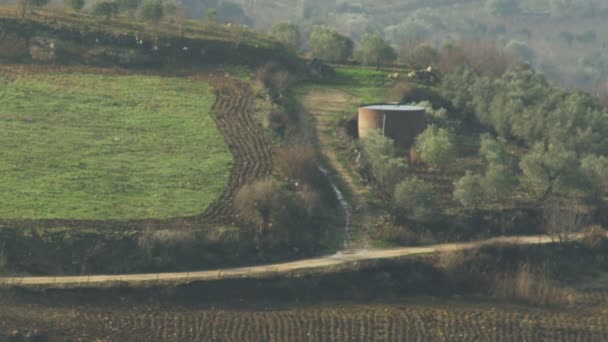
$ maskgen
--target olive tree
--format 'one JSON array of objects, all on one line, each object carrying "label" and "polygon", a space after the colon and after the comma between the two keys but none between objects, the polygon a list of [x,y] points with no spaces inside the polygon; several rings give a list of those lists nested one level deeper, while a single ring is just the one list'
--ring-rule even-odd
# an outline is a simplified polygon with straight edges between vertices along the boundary
[{"label": "olive tree", "polygon": [[483,188],[481,175],[472,173],[470,170],[467,170],[465,175],[454,183],[454,187],[453,198],[465,207],[476,207],[485,201],[485,193]]},{"label": "olive tree", "polygon": [[422,160],[436,168],[441,168],[455,158],[456,154],[456,150],[452,134],[446,128],[439,128],[434,125],[428,125],[430,126],[416,138],[416,146]]},{"label": "olive tree", "polygon": [[433,220],[439,213],[439,208],[433,195],[433,190],[431,186],[423,180],[414,176],[403,181],[395,187],[394,198],[394,205],[399,214],[415,221],[426,222]]},{"label": "olive tree", "polygon": [[355,57],[358,61],[365,65],[378,67],[381,65],[391,63],[397,58],[397,54],[393,48],[386,42],[380,34],[376,33],[373,34],[367,33],[362,38],[359,44],[359,48],[356,52]]},{"label": "olive tree", "polygon": [[274,25],[271,29],[270,34],[275,40],[286,46],[289,50],[293,52],[297,52],[300,47],[301,42],[301,38],[299,28],[297,25],[289,23],[279,23]]},{"label": "olive tree", "polygon": [[603,195],[608,193],[608,158],[604,156],[588,155],[581,160],[581,167],[584,177],[588,182],[590,187],[594,189],[598,192]]},{"label": "olive tree", "polygon": [[501,202],[509,198],[517,184],[517,177],[513,171],[506,165],[502,164],[494,164],[488,166],[481,181],[482,186],[485,194],[485,198],[497,202]]},{"label": "olive tree", "polygon": [[330,62],[343,62],[352,56],[353,50],[353,43],[351,39],[339,33],[334,29],[324,26],[317,26],[312,31],[310,35],[309,42],[311,54],[314,58],[318,58]]},{"label": "olive tree", "polygon": [[551,194],[568,192],[578,190],[582,178],[576,153],[565,148],[551,145],[546,147],[541,143],[537,143],[533,147],[520,161],[520,167],[523,173],[523,182],[527,184],[531,190],[542,198],[546,198]]},{"label": "olive tree", "polygon": [[365,159],[373,176],[381,190],[385,193],[392,195],[395,187],[404,177],[408,168],[406,160],[398,157],[397,158],[393,140],[384,136],[378,131],[372,131],[360,140]]}]

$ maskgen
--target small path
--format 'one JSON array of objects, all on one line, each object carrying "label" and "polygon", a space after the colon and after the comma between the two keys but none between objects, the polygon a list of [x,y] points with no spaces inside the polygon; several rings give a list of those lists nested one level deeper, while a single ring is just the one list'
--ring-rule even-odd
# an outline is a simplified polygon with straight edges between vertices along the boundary
[{"label": "small path", "polygon": [[299,100],[306,113],[312,120],[314,132],[313,137],[320,152],[325,158],[330,169],[336,173],[342,187],[341,192],[347,194],[349,213],[350,228],[345,245],[353,248],[358,247],[362,248],[369,247],[368,237],[365,232],[367,227],[373,226],[373,216],[365,199],[369,197],[369,190],[360,180],[347,170],[347,166],[341,162],[336,149],[336,130],[334,119],[338,114],[351,107],[357,99],[345,91],[333,89],[313,89],[301,96]]},{"label": "small path", "polygon": [[157,286],[169,283],[173,285],[184,284],[194,282],[244,278],[253,279],[269,278],[283,276],[330,272],[338,270],[358,267],[360,263],[365,262],[386,259],[397,259],[408,256],[417,255],[426,255],[441,252],[461,251],[476,248],[486,244],[507,243],[522,245],[548,244],[555,242],[551,237],[544,235],[537,236],[525,236],[503,237],[474,242],[442,244],[418,247],[407,247],[372,250],[361,250],[350,252],[339,252],[333,255],[322,257],[289,262],[265,265],[227,269],[187,272],[148,274],[105,275],[79,276],[72,276],[16,277],[0,277],[0,285],[7,286],[42,288],[71,288],[133,286]]}]

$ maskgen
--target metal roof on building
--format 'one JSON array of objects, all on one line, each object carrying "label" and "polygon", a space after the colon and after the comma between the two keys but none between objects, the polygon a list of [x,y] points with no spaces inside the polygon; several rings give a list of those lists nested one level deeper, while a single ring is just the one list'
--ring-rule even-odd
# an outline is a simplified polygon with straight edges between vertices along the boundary
[{"label": "metal roof on building", "polygon": [[363,106],[362,108],[370,109],[372,110],[393,111],[421,111],[425,109],[425,108],[417,106],[408,105],[388,104],[374,104],[376,105],[371,105]]}]

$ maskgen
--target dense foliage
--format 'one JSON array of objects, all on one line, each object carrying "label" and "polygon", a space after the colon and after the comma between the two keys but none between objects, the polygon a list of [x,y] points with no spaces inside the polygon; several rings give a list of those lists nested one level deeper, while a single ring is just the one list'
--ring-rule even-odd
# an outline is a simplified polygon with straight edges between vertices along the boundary
[{"label": "dense foliage", "polygon": [[310,35],[309,43],[312,56],[329,62],[344,62],[353,55],[353,41],[349,38],[339,33],[334,29],[324,26],[318,26],[313,29]]},{"label": "dense foliage", "polygon": [[293,52],[297,52],[299,50],[301,43],[301,38],[299,29],[297,25],[289,23],[278,23],[271,28],[270,34],[273,38],[284,45]]},{"label": "dense foliage", "polygon": [[393,48],[378,34],[368,34],[370,33],[364,35],[359,43],[359,47],[355,55],[356,59],[365,65],[378,66],[391,63],[397,58],[397,54]]}]

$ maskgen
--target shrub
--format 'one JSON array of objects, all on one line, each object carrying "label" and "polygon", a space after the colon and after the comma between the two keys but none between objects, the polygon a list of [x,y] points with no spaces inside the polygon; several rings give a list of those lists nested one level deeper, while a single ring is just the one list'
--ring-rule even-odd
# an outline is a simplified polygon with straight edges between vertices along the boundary
[{"label": "shrub", "polygon": [[420,156],[423,161],[430,164],[437,169],[445,166],[456,157],[456,151],[452,135],[446,128],[438,128],[434,125],[429,125],[429,127],[416,138],[416,146]]},{"label": "shrub", "polygon": [[317,224],[313,222],[312,208],[300,197],[293,193],[285,190],[276,182],[272,180],[263,180],[243,186],[237,193],[234,202],[240,221],[254,228],[255,243],[257,248],[261,253],[265,250],[281,247],[296,246],[300,248],[313,248],[315,243],[310,243],[318,238]]},{"label": "shrub", "polygon": [[566,149],[561,147],[551,146],[547,148],[541,143],[535,145],[520,161],[520,167],[523,173],[523,182],[530,186],[530,191],[535,192],[540,195],[541,198],[545,198],[553,193],[565,193],[577,189],[581,181],[579,165],[575,152]]},{"label": "shrub", "polygon": [[607,239],[606,231],[602,227],[598,225],[592,225],[585,230],[581,243],[588,249],[597,251],[602,250],[605,245],[606,245]]},{"label": "shrub", "polygon": [[546,270],[526,264],[522,264],[516,272],[512,273],[508,272],[497,276],[492,289],[495,296],[512,299],[516,299],[535,304],[546,305],[557,305],[574,304],[576,301],[576,295],[574,291],[556,286],[550,278]]},{"label": "shrub", "polygon": [[286,92],[293,81],[295,81],[295,76],[287,70],[273,62],[268,62],[257,69],[255,74],[256,80],[260,81],[269,91],[272,97],[282,97]]},{"label": "shrub", "polygon": [[296,180],[309,183],[316,183],[322,175],[318,168],[316,154],[312,148],[308,146],[291,146],[279,150],[276,155],[276,165],[282,173],[290,179]]},{"label": "shrub", "polygon": [[172,254],[177,249],[182,250],[187,249],[194,245],[198,240],[194,231],[190,229],[183,230],[177,229],[154,230],[150,229],[146,229],[137,236],[137,246],[141,251],[148,262],[155,260],[157,264],[170,263],[172,258],[167,254]]},{"label": "shrub", "polygon": [[235,197],[234,204],[239,214],[239,218],[246,223],[250,223],[256,226],[257,233],[261,235],[265,234],[272,224],[271,220],[273,212],[279,205],[279,194],[281,190],[278,184],[271,180],[262,180],[254,183],[243,186],[237,193]]},{"label": "shrub", "polygon": [[439,209],[433,196],[433,189],[428,183],[416,177],[411,177],[398,184],[395,189],[394,196],[394,205],[401,216],[408,217],[415,221],[426,222],[433,220],[439,212]]},{"label": "shrub", "polygon": [[576,198],[553,198],[545,203],[543,210],[543,227],[546,233],[556,241],[562,243],[567,243],[573,240],[583,229],[587,225],[589,217],[586,209],[580,204]]},{"label": "shrub", "polygon": [[316,214],[317,210],[321,208],[322,203],[322,199],[320,193],[310,186],[305,184],[305,185],[301,186],[297,193],[297,194],[302,200],[309,214]]},{"label": "shrub", "polygon": [[397,225],[390,223],[384,223],[377,228],[374,232],[376,237],[377,238],[383,241],[392,242],[401,245],[411,246],[419,243],[420,239],[416,233],[407,227],[402,225]]}]

